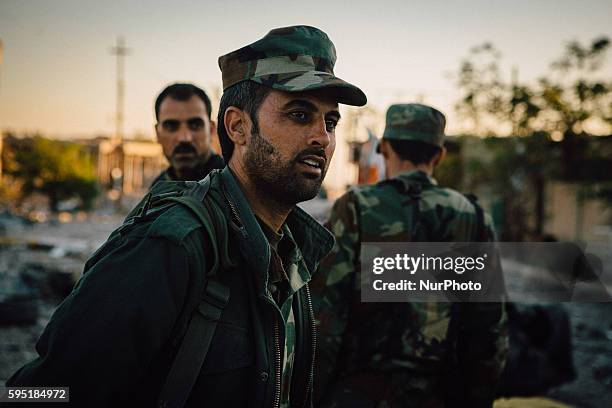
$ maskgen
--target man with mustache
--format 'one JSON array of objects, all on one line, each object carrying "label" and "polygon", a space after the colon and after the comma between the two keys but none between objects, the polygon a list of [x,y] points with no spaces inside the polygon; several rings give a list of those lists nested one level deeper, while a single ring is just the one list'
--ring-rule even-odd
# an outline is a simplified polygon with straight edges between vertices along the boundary
[{"label": "man with mustache", "polygon": [[162,172],[154,181],[152,185],[161,180],[171,181],[202,180],[212,169],[224,167],[224,160],[211,150],[211,138],[216,132],[215,122],[211,120],[211,101],[204,91],[192,84],[186,83],[175,83],[162,90],[155,102],[155,111],[156,119],[155,132],[164,154],[170,164],[169,168]]},{"label": "man with mustache", "polygon": [[[340,118],[338,103],[361,106],[368,102],[363,91],[333,75],[337,51],[325,32],[309,26],[293,26],[271,30],[264,38],[219,58],[224,90],[218,116],[220,144],[227,167],[213,171],[188,192],[203,191],[200,206],[174,205],[157,196],[164,203],[155,207],[155,197],[145,201],[143,210],[120,227],[86,264],[85,274],[69,297],[59,306],[38,343],[39,358],[21,369],[6,383],[12,386],[69,386],[71,406],[103,407],[138,406],[180,407],[311,407],[315,346],[315,322],[308,284],[320,260],[333,248],[333,236],[295,204],[316,196],[335,150],[335,130]],[[170,195],[170,199],[186,199],[187,195]]]}]

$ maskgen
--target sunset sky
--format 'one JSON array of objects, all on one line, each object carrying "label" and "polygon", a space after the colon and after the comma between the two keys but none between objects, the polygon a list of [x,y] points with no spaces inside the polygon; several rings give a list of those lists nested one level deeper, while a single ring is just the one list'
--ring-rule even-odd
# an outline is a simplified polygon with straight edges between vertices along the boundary
[{"label": "sunset sky", "polygon": [[[297,24],[313,25],[327,32],[339,51],[335,74],[363,88],[368,96],[371,107],[383,111],[389,103],[414,101],[417,97],[449,114],[449,133],[460,131],[461,125],[451,110],[458,94],[449,74],[457,71],[461,59],[472,46],[491,40],[502,52],[504,75],[509,76],[513,65],[518,67],[520,81],[531,81],[546,72],[550,62],[562,53],[564,43],[575,39],[585,42],[602,35],[612,36],[612,1],[484,1],[318,1],[156,1],[106,2],[83,0],[0,0],[0,38],[4,49],[0,75],[0,130],[39,131],[46,135],[65,137],[110,134],[114,131],[115,92],[115,60],[108,51],[121,34],[133,52],[126,60],[125,130],[128,136],[137,133],[153,136],[153,100],[166,84],[177,81],[195,82],[211,93],[220,87],[220,74],[217,64],[217,57],[262,37],[272,28]],[[608,61],[606,75],[612,78],[612,61]]]}]

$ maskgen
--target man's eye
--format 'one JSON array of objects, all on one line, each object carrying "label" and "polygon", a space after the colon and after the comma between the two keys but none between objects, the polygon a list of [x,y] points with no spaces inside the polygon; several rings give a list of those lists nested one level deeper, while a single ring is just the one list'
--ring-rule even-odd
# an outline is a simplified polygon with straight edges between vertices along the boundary
[{"label": "man's eye", "polygon": [[295,119],[301,122],[306,122],[308,118],[308,116],[306,112],[300,111],[293,111],[295,112],[290,112],[290,116]]},{"label": "man's eye", "polygon": [[180,125],[181,124],[177,121],[164,121],[162,124],[162,128],[167,131],[172,132],[173,132],[177,131]]},{"label": "man's eye", "polygon": [[204,122],[202,119],[198,118],[196,119],[192,119],[188,121],[188,125],[190,129],[195,131],[197,130],[201,130],[204,126]]},{"label": "man's eye", "polygon": [[326,120],[326,127],[328,131],[333,131],[337,127],[338,121],[334,120]]}]

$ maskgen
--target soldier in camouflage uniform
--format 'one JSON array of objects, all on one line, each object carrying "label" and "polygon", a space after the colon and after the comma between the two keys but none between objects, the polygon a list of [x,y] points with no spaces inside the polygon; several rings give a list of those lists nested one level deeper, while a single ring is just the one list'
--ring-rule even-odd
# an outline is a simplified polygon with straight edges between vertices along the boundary
[{"label": "soldier in camouflage uniform", "polygon": [[[166,406],[166,399],[155,405],[156,397],[183,340],[188,324],[201,310],[203,291],[215,282],[228,289],[229,297],[213,296],[215,304],[223,297],[227,303],[214,320],[217,324],[206,357],[189,394],[186,407],[311,407],[315,345],[315,325],[308,284],[312,273],[334,244],[331,234],[295,204],[317,195],[335,148],[335,129],[339,119],[338,103],[362,106],[368,101],[360,89],[334,76],[335,47],[325,33],[313,27],[297,26],[272,30],[263,39],[219,58],[224,88],[218,119],[222,152],[228,166],[210,173],[203,181],[208,187],[204,204],[217,209],[214,229],[220,231],[213,240],[186,206],[171,206],[155,219],[149,210],[122,229],[86,264],[86,273],[70,296],[59,306],[38,343],[39,358],[22,368],[7,382],[12,386],[70,386],[70,407],[115,407]],[[206,281],[214,259],[219,259],[215,281]]]},{"label": "soldier in camouflage uniform", "polygon": [[491,406],[497,381],[504,365],[506,349],[505,312],[501,303],[360,303],[360,242],[443,241],[492,241],[494,236],[490,217],[478,217],[479,207],[457,191],[438,186],[432,175],[434,167],[445,157],[443,144],[445,115],[430,107],[418,104],[392,105],[387,112],[386,128],[378,151],[384,155],[387,179],[375,185],[352,188],[335,203],[328,226],[337,240],[331,253],[323,262],[313,282],[313,297],[319,328],[315,389],[320,406],[341,407],[396,407]]},{"label": "soldier in camouflage uniform", "polygon": [[[296,354],[305,359],[306,350],[296,350],[295,344],[305,344],[296,337],[297,313],[308,314],[309,305],[298,306],[292,299],[296,292],[309,292],[308,285],[312,268],[304,269],[303,257],[296,245],[283,215],[288,213],[305,215],[294,203],[313,198],[319,189],[335,147],[335,128],[340,118],[337,103],[361,106],[367,102],[366,97],[360,89],[336,77],[333,72],[336,56],[335,48],[325,33],[308,25],[274,29],[261,40],[221,57],[219,62],[223,75],[224,94],[220,102],[218,121],[222,154],[240,183],[258,197],[252,203],[258,222],[270,245],[270,263],[266,282],[268,299],[273,299],[282,316],[280,333],[267,333],[271,338],[280,337],[285,352],[277,363],[282,367],[278,374],[282,384],[276,405],[283,407],[307,405],[310,399],[300,400],[300,394],[312,392],[312,371],[307,374],[308,381],[303,383],[304,370],[311,371],[310,365],[297,361]],[[308,225],[324,238],[328,237],[309,216]],[[314,354],[314,321],[312,336],[306,344],[312,344]],[[330,242],[320,241],[324,246]],[[266,123],[260,120],[267,117]]]}]

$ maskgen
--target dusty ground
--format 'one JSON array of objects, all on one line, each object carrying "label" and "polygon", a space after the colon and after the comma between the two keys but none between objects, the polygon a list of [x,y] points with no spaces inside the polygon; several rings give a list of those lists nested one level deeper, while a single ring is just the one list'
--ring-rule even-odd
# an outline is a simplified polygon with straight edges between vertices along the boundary
[{"label": "dusty ground", "polygon": [[[107,236],[122,222],[123,217],[99,215],[80,222],[76,221],[68,223],[42,223],[29,226],[16,226],[4,239],[0,248],[0,295],[10,289],[15,278],[27,264],[49,270],[61,270],[78,278],[82,272],[84,262],[89,254],[104,242]],[[4,382],[13,372],[26,362],[37,356],[33,347],[59,301],[58,297],[47,293],[38,302],[40,314],[35,324],[29,325],[9,325],[0,326],[0,385]]]},{"label": "dusty ground", "polygon": [[573,356],[578,378],[570,383],[561,386],[551,391],[548,395],[558,400],[582,407],[612,407],[612,303],[571,303],[566,305],[570,315],[573,333]]},{"label": "dusty ground", "polygon": [[[38,264],[46,267],[64,270],[78,277],[81,272],[83,263],[87,256],[104,241],[109,234],[121,221],[122,217],[103,216],[99,215],[80,222],[60,223],[42,223],[17,229],[9,241],[5,237],[0,249],[0,292],[10,276],[17,274],[23,264]],[[573,331],[573,348],[577,377],[575,381],[552,390],[548,393],[548,397],[572,406],[587,407],[612,407],[612,303],[567,303]],[[35,357],[34,345],[57,303],[55,299],[47,297],[40,301],[40,314],[35,324],[23,326],[0,326],[0,385],[25,362]],[[500,407],[519,406],[558,406],[543,400],[537,400],[535,405],[528,404],[525,399],[511,405],[506,401],[500,401],[496,406]],[[28,248],[27,243],[37,242],[41,244],[39,249]]]}]

